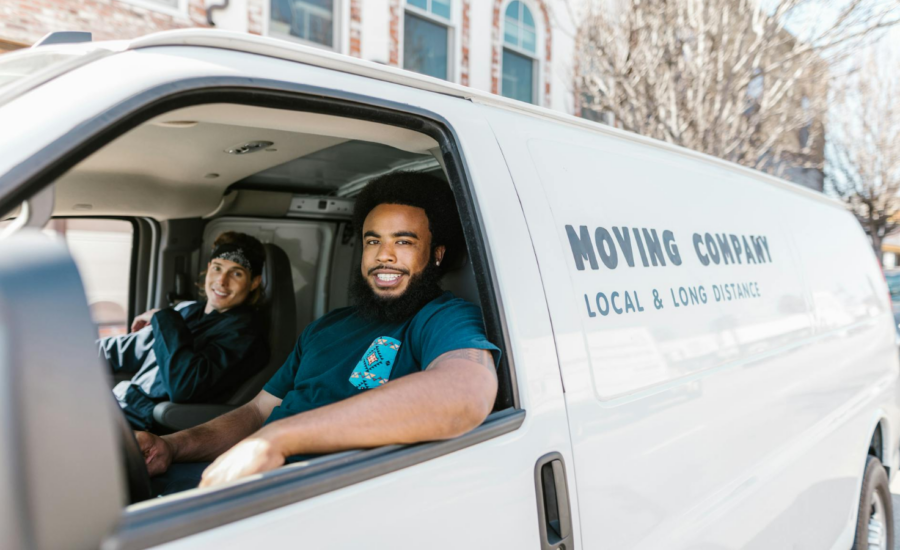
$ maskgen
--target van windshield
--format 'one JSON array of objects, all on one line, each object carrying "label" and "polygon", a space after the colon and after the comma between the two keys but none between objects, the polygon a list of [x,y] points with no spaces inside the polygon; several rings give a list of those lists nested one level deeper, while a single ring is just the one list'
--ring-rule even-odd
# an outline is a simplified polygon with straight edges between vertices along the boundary
[{"label": "van windshield", "polygon": [[92,44],[57,47],[42,47],[37,49],[20,51],[0,55],[0,106],[27,90],[93,59],[111,53]]},{"label": "van windshield", "polygon": [[36,51],[38,52],[24,52],[17,54],[8,54],[8,56],[0,57],[0,90],[13,83],[83,54],[83,52],[62,52],[58,51],[50,52]]}]

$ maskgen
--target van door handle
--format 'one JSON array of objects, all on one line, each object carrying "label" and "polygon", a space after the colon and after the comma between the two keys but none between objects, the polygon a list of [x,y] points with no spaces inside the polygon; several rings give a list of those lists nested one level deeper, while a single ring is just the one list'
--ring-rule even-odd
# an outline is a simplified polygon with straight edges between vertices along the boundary
[{"label": "van door handle", "polygon": [[535,468],[535,480],[539,526],[542,550],[572,550],[572,522],[564,460],[561,454],[557,452],[552,452],[540,458],[537,462]]}]

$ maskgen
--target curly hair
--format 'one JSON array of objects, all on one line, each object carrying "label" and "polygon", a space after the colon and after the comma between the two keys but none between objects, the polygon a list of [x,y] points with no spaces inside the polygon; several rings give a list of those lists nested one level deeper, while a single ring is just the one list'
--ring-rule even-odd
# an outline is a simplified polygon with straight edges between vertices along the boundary
[{"label": "curly hair", "polygon": [[373,209],[382,204],[394,204],[422,208],[427,216],[432,237],[432,252],[438,245],[446,248],[442,269],[454,265],[465,250],[465,240],[452,191],[446,183],[436,177],[421,173],[405,171],[398,171],[378,177],[369,183],[356,198],[352,222],[357,233],[361,232],[366,218]]},{"label": "curly hair", "polygon": [[[215,240],[212,246],[212,250],[223,244],[232,244],[239,245],[243,250],[248,260],[255,264],[264,265],[265,259],[265,250],[262,243],[254,237],[244,233],[233,231],[228,231],[219,235]],[[262,296],[263,290],[263,286],[261,283],[256,289],[250,292],[246,301],[247,305],[256,305]],[[205,298],[205,287],[204,282],[206,274],[206,269],[200,273],[200,280],[198,284],[200,297]],[[251,280],[257,276],[261,275],[261,273],[251,273]]]}]

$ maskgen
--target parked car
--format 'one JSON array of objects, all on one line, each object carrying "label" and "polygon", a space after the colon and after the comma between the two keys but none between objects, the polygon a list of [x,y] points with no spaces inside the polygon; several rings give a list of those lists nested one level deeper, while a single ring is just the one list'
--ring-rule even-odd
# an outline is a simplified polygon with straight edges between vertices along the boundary
[{"label": "parked car", "polygon": [[[840,205],[820,194],[717,159],[566,115],[415,74],[283,41],[217,31],[186,30],[156,34],[130,41],[41,47],[0,57],[0,206],[7,220],[0,252],[0,548],[348,548],[669,549],[892,548],[894,533],[888,481],[900,464],[899,360],[887,288],[862,229]],[[126,269],[128,316],[194,297],[193,285],[215,235],[231,228],[257,236],[282,260],[270,260],[266,316],[281,319],[269,345],[279,360],[308,323],[348,301],[347,286],[361,240],[348,226],[354,196],[375,176],[401,169],[434,173],[449,184],[466,231],[467,256],[445,280],[445,287],[481,306],[489,339],[503,350],[496,406],[482,426],[456,439],[327,455],[219,487],[147,500],[144,460],[121,423],[93,342],[97,335],[82,279],[103,287],[87,252],[73,260],[65,245],[39,232],[51,219],[115,219],[132,224],[132,246],[109,269]],[[222,406],[168,404],[154,414],[173,430],[201,422],[249,400],[279,363],[275,359]]]}]

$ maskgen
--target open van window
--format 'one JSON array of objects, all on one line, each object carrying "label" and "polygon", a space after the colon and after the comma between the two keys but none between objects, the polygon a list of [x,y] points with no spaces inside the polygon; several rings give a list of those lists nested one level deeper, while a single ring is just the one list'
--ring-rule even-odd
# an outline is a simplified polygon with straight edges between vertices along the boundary
[{"label": "open van window", "polygon": [[[249,103],[236,102],[232,91],[228,93],[229,102],[205,101],[172,101],[179,107],[148,117],[77,162],[53,182],[57,199],[54,216],[74,215],[74,205],[91,204],[92,212],[102,216],[129,216],[160,220],[162,239],[156,261],[156,307],[197,298],[194,288],[178,280],[195,281],[209,258],[211,240],[223,231],[236,230],[255,236],[281,253],[287,277],[265,279],[270,304],[268,325],[273,329],[273,360],[223,404],[200,408],[170,403],[156,417],[174,431],[230,410],[255,396],[285,359],[296,339],[311,322],[350,303],[348,284],[359,267],[362,240],[350,223],[355,197],[372,179],[402,170],[435,177],[454,192],[456,204],[446,207],[460,211],[468,249],[446,268],[444,288],[482,308],[488,337],[501,351],[505,348],[485,254],[460,159],[444,128],[414,116],[397,124],[398,114],[371,108],[355,114],[359,119],[329,114],[330,109],[345,114],[349,108],[318,105],[311,111],[294,110],[306,102],[295,97],[248,95]],[[507,353],[503,350],[499,367],[500,386],[493,415],[485,426],[469,436],[416,449],[371,449],[312,459],[272,473],[270,481],[251,482],[223,489],[228,494],[244,494],[259,482],[265,487],[300,481],[308,475],[329,478],[330,468],[357,463],[362,467],[377,456],[383,473],[435,455],[455,450],[515,428],[523,418],[509,419],[515,400]],[[146,520],[146,510],[171,508],[171,513],[180,513],[184,497],[174,501],[153,500],[129,509],[125,522]],[[337,476],[329,486],[336,488],[352,482],[345,476]],[[289,311],[278,306],[292,301]]]}]

